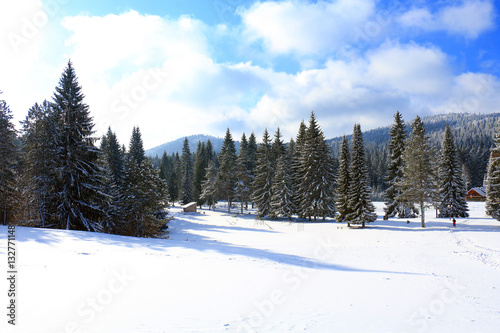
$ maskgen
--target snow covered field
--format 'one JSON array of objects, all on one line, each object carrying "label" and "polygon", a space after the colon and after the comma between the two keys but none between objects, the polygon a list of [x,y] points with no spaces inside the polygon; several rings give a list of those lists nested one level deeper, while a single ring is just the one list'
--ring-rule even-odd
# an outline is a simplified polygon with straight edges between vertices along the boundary
[{"label": "snow covered field", "polygon": [[[140,239],[85,232],[16,228],[18,274],[16,327],[7,324],[8,281],[4,276],[0,281],[0,292],[3,311],[0,332],[284,332],[497,332],[500,326],[500,222],[485,217],[483,203],[471,203],[471,219],[459,219],[455,230],[448,219],[434,219],[434,211],[427,212],[427,229],[421,229],[419,219],[381,221],[383,204],[376,205],[380,219],[363,229],[347,229],[344,223],[290,223],[286,221],[258,221],[249,215],[242,216],[204,210],[183,215],[178,207],[170,210],[176,218],[170,225],[170,239]],[[7,278],[7,227],[0,226],[0,264]]]}]

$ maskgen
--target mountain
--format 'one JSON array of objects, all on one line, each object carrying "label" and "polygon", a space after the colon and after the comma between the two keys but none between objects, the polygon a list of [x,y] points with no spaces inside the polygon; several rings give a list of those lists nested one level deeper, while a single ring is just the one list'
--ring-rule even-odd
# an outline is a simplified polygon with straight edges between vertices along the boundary
[{"label": "mountain", "polygon": [[[152,157],[156,156],[161,157],[165,151],[169,155],[177,152],[181,155],[185,137],[182,137],[173,141],[165,143],[159,146],[150,149],[146,151],[146,155]],[[208,135],[198,134],[200,135],[196,135],[188,136],[187,138],[189,142],[190,150],[192,153],[196,152],[198,142],[206,142],[209,140],[211,141],[213,148],[215,152],[219,152],[223,143],[224,139]],[[237,149],[239,148],[239,142],[234,142]]]}]

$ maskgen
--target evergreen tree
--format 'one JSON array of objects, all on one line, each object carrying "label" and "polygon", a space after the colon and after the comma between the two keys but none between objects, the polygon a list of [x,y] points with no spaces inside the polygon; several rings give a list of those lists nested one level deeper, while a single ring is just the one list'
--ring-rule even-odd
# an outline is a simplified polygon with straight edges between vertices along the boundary
[{"label": "evergreen tree", "polygon": [[429,137],[425,135],[426,130],[421,118],[417,116],[411,125],[412,129],[406,148],[403,154],[403,160],[404,164],[403,171],[403,177],[397,186],[402,188],[401,199],[411,202],[415,202],[420,206],[421,224],[425,228],[425,208],[426,202],[436,202],[436,176],[434,160],[434,152],[430,144]]},{"label": "evergreen tree", "polygon": [[203,205],[204,201],[201,197],[202,189],[202,183],[205,178],[206,174],[206,169],[208,165],[208,161],[207,157],[206,146],[204,142],[199,142],[197,148],[195,156],[194,169],[193,188],[194,194],[194,200],[197,201],[198,205]]},{"label": "evergreen tree", "polygon": [[236,180],[237,182],[236,174],[237,170],[236,165],[236,161],[237,159],[235,145],[230,132],[229,127],[226,132],[225,138],[222,145],[221,150],[219,157],[219,162],[220,164],[218,176],[218,183],[221,196],[227,200],[228,206],[228,212],[230,213],[231,204],[235,196]]},{"label": "evergreen tree", "polygon": [[215,206],[217,202],[218,185],[217,184],[217,171],[214,160],[210,160],[207,167],[206,172],[206,179],[202,183],[202,188],[201,197],[206,203],[209,207],[210,210],[212,207],[215,211]]},{"label": "evergreen tree", "polygon": [[245,133],[243,133],[240,143],[240,147],[238,156],[237,161],[237,174],[236,195],[240,202],[241,210],[241,214],[243,214],[243,208],[248,206],[248,200],[251,194],[250,185],[252,180],[249,169],[248,142]]},{"label": "evergreen tree", "polygon": [[[257,157],[257,151],[258,147],[256,139],[255,134],[252,132],[248,139],[248,163],[247,168],[249,172],[250,176],[250,192],[253,193],[254,191],[253,184],[255,177],[255,172]],[[252,203],[252,208],[254,208],[253,200]],[[250,196],[250,200],[252,200],[251,197]]]},{"label": "evergreen tree", "polygon": [[57,160],[58,152],[57,144],[58,126],[57,115],[51,108],[48,102],[44,101],[41,105],[37,103],[29,109],[27,117],[22,123],[22,137],[23,175],[25,179],[24,184],[26,189],[25,197],[27,201],[25,211],[25,219],[29,224],[34,226],[49,227],[53,226],[57,222],[55,213],[57,209],[54,192],[57,179],[55,160]]},{"label": "evergreen tree", "polygon": [[181,191],[181,195],[180,199],[182,204],[186,204],[191,202],[194,200],[193,191],[193,165],[192,158],[189,146],[189,142],[187,138],[185,138],[181,157],[182,169]]},{"label": "evergreen tree", "polygon": [[167,206],[168,198],[167,187],[165,183],[159,176],[158,170],[153,167],[150,161],[145,156],[139,153],[144,151],[140,131],[137,126],[133,131],[130,143],[129,152],[126,159],[122,184],[120,192],[119,209],[121,220],[119,228],[121,233],[141,237],[149,237],[156,236],[160,233],[164,220],[158,218],[158,213],[164,210]]},{"label": "evergreen tree", "polygon": [[0,162],[0,216],[3,225],[7,225],[10,221],[14,222],[13,220],[16,208],[16,202],[15,198],[16,194],[16,174],[15,169],[18,162],[18,152],[16,142],[16,131],[12,122],[12,114],[5,100],[0,100]]},{"label": "evergreen tree", "polygon": [[302,196],[299,208],[299,215],[304,216],[308,216],[310,220],[319,216],[324,219],[335,215],[335,209],[334,205],[335,201],[334,191],[335,181],[333,158],[326,143],[323,133],[320,129],[315,117],[314,112],[312,112],[307,130],[305,143],[302,149],[300,170],[301,170],[302,181],[297,189]]},{"label": "evergreen tree", "polygon": [[349,202],[349,189],[351,176],[350,169],[350,155],[348,139],[344,134],[340,148],[339,164],[337,180],[337,187],[336,192],[337,196],[336,207],[338,214],[336,218],[338,222],[344,221],[348,215],[351,212]]},{"label": "evergreen tree", "polygon": [[414,204],[403,200],[401,196],[402,190],[398,185],[403,176],[403,153],[405,149],[405,143],[407,139],[406,127],[403,118],[398,110],[394,116],[394,123],[390,129],[389,133],[390,137],[390,141],[388,147],[390,155],[390,163],[387,172],[386,180],[388,187],[385,193],[386,203],[386,207],[384,208],[386,217],[398,216],[400,218],[407,218],[412,216],[418,212]]},{"label": "evergreen tree", "polygon": [[301,193],[299,189],[303,181],[304,171],[301,167],[302,155],[303,157],[305,147],[307,127],[303,121],[301,121],[295,143],[292,162],[291,163],[292,186],[294,190],[293,199],[294,206],[299,217],[300,218],[304,218],[304,217],[299,210],[303,197],[304,193]]},{"label": "evergreen tree", "polygon": [[491,149],[488,166],[487,178],[486,199],[486,213],[492,217],[500,221],[500,120],[498,120],[497,131],[495,136],[494,145]]},{"label": "evergreen tree", "polygon": [[168,175],[167,182],[167,186],[170,200],[174,203],[179,199],[180,187],[181,187],[180,183],[181,167],[181,161],[178,152],[172,155],[171,162],[171,171]]},{"label": "evergreen tree", "polygon": [[439,181],[439,192],[440,204],[438,209],[439,211],[438,217],[468,217],[468,209],[465,197],[467,193],[464,180],[463,181],[462,169],[459,164],[458,161],[457,151],[452,133],[450,127],[446,124],[445,135],[442,145],[439,167],[439,173],[438,177]]},{"label": "evergreen tree", "polygon": [[290,221],[295,210],[293,199],[292,178],[290,172],[290,161],[287,157],[287,155],[283,155],[278,158],[277,167],[274,177],[272,186],[271,209],[271,216],[276,217],[287,217]]},{"label": "evergreen tree", "polygon": [[285,153],[286,149],[282,139],[282,135],[280,130],[279,127],[278,127],[275,133],[274,138],[272,145],[271,160],[277,162],[281,156],[282,157]]},{"label": "evergreen tree", "polygon": [[371,200],[371,194],[372,190],[370,186],[365,154],[364,144],[360,124],[355,124],[354,127],[352,139],[352,146],[350,182],[349,186],[348,199],[350,213],[346,217],[349,226],[352,224],[361,224],[363,228],[366,222],[372,222],[376,220],[375,208]]},{"label": "evergreen tree", "polygon": [[268,131],[265,129],[262,142],[258,147],[254,181],[252,187],[253,187],[253,191],[252,195],[253,201],[257,207],[257,214],[260,218],[271,214],[272,210],[271,207],[272,189],[274,170],[273,166],[274,162],[271,160],[272,152],[272,148]]},{"label": "evergreen tree", "polygon": [[99,151],[94,145],[96,139],[92,137],[94,124],[89,112],[89,106],[83,102],[84,97],[71,62],[67,66],[62,75],[53,97],[52,107],[57,115],[59,132],[57,137],[58,155],[55,162],[58,182],[55,191],[57,203],[58,227],[61,228],[94,231],[101,231],[100,219],[104,216],[103,206],[105,199],[100,190],[102,184],[100,176],[100,171],[97,163]]}]

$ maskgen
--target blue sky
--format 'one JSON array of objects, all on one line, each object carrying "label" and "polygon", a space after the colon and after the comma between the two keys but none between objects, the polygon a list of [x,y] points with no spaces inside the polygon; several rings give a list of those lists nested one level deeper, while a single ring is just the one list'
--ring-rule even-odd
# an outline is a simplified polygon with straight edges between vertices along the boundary
[{"label": "blue sky", "polygon": [[186,135],[203,133],[222,136],[228,126],[236,139],[253,131],[259,138],[266,127],[272,132],[279,126],[287,139],[295,136],[300,122],[314,110],[327,138],[352,132],[353,123],[361,123],[363,130],[389,125],[396,110],[400,110],[406,120],[428,115],[455,112],[500,113],[500,59],[497,3],[486,0],[442,1],[306,0],[266,1],[230,0],[137,1],[27,0],[0,4],[0,88],[3,97],[11,107],[17,122],[23,119],[30,105],[50,98],[68,59],[72,60],[96,124],[97,133],[102,134],[110,125],[126,145],[134,125],[141,128],[146,149]]}]

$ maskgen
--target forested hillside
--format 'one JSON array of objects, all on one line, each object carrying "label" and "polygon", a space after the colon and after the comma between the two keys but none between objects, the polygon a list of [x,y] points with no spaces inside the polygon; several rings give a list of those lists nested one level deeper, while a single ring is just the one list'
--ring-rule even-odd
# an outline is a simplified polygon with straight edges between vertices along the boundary
[{"label": "forested hillside", "polygon": [[[423,121],[426,127],[426,132],[435,148],[439,149],[444,136],[446,124],[450,126],[456,143],[460,160],[463,166],[467,188],[483,185],[483,179],[486,174],[489,155],[493,142],[495,128],[500,117],[500,113],[486,114],[473,114],[461,113],[423,117]],[[386,185],[384,181],[388,160],[389,126],[364,132],[365,147],[367,154],[368,169],[375,198],[382,200]],[[328,140],[335,158],[338,160],[342,138],[336,137]],[[406,119],[408,133],[411,132],[410,124],[413,119]]]}]

